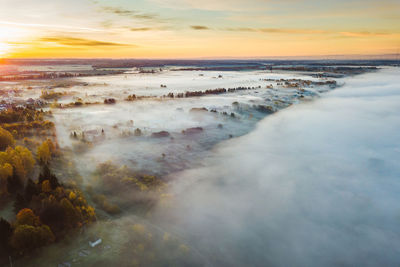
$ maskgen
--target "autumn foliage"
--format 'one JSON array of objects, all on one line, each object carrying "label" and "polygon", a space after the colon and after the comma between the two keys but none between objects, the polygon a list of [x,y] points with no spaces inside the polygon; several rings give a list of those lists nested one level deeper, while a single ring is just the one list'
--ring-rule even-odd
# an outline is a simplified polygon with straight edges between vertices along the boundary
[{"label": "autumn foliage", "polygon": [[56,149],[54,144],[50,139],[46,139],[37,149],[37,157],[40,163],[45,164],[49,163],[49,162],[54,154]]},{"label": "autumn foliage", "polygon": [[21,146],[14,147],[16,148],[9,147],[4,151],[0,153],[0,195],[8,193],[7,185],[9,187],[11,183],[18,183],[23,185],[27,179],[34,169],[35,161],[33,157],[31,152],[26,148]]},{"label": "autumn foliage", "polygon": [[4,150],[5,149],[9,146],[14,146],[15,142],[15,141],[12,135],[9,131],[6,130],[1,127],[0,128],[0,150]]}]

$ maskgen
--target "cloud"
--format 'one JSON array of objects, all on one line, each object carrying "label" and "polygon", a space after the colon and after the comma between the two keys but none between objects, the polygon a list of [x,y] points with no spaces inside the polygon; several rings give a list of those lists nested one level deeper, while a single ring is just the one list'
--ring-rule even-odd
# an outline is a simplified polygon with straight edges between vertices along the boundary
[{"label": "cloud", "polygon": [[[304,0],[302,1],[296,0],[221,0],[217,1],[213,0],[205,0],[201,1],[191,0],[150,0],[166,8],[191,9],[196,9],[205,11],[228,12],[234,12],[240,14],[248,12],[256,13],[261,12],[267,13],[272,16],[278,13],[290,12],[291,15],[300,15],[304,18],[306,16],[322,13],[325,17],[330,15],[332,11],[336,13],[344,12],[355,15],[366,15],[364,14],[375,15],[374,13],[391,13],[398,8],[398,1],[394,0],[383,0],[379,2],[372,0],[360,0],[348,1],[340,0],[332,2],[323,2],[316,0]],[[373,9],[372,11],[367,9]]]},{"label": "cloud", "polygon": [[171,192],[175,197],[169,208],[162,206],[154,220],[165,224],[164,228],[173,229],[215,266],[399,266],[400,245],[398,221],[400,211],[399,207],[400,143],[398,138],[400,109],[400,71],[397,67],[345,79],[346,85],[329,93],[314,101],[293,106],[268,117],[259,123],[255,130],[244,137],[230,140],[218,146],[211,157],[202,162],[202,167],[170,176],[174,180]]},{"label": "cloud", "polygon": [[198,30],[210,30],[210,28],[206,26],[197,25],[193,25],[189,27],[191,27],[191,29]]},{"label": "cloud", "polygon": [[340,32],[338,33],[345,37],[369,37],[386,36],[393,35],[392,33],[374,32],[369,32],[366,31],[362,32]]},{"label": "cloud", "polygon": [[272,33],[278,33],[297,34],[319,34],[330,33],[327,31],[322,30],[304,29],[294,29],[274,28],[257,28],[241,27],[239,28],[226,28],[225,30],[229,31],[242,32],[253,32]]},{"label": "cloud", "polygon": [[260,28],[242,27],[237,28],[228,28],[222,29],[226,31],[239,32],[249,32],[260,33],[283,34],[295,34],[312,35],[316,34],[317,35],[329,35],[333,38],[351,38],[374,37],[384,37],[398,35],[397,33],[373,32],[361,31],[363,32],[335,31],[330,30],[308,29],[282,28]]},{"label": "cloud", "polygon": [[121,8],[115,7],[106,6],[101,8],[106,12],[107,12],[122,16],[134,17],[136,14],[136,12],[134,11]]},{"label": "cloud", "polygon": [[123,44],[119,43],[102,41],[88,39],[72,37],[65,37],[62,36],[58,37],[43,37],[37,40],[40,42],[45,42],[54,43],[67,46],[104,46],[102,47],[111,46],[135,46],[133,45]]},{"label": "cloud", "polygon": [[122,17],[126,17],[132,19],[142,20],[158,22],[163,22],[167,21],[167,19],[161,18],[159,15],[155,14],[148,13],[144,13],[134,10],[126,9],[126,8],[107,6],[102,6],[101,9],[104,12],[108,13]]},{"label": "cloud", "polygon": [[153,28],[147,27],[140,27],[136,28],[130,28],[130,31],[135,31],[133,32],[138,31],[149,31],[153,30]]}]

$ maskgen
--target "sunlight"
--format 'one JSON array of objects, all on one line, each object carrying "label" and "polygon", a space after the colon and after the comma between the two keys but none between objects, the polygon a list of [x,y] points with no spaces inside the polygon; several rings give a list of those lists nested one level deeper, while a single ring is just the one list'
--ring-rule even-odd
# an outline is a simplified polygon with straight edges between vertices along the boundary
[{"label": "sunlight", "polygon": [[0,57],[4,57],[10,54],[15,47],[17,42],[21,41],[22,38],[27,36],[27,32],[25,30],[15,27],[2,26],[1,28],[0,26]]},{"label": "sunlight", "polygon": [[7,55],[11,50],[11,45],[4,43],[0,43],[0,57],[3,57]]}]

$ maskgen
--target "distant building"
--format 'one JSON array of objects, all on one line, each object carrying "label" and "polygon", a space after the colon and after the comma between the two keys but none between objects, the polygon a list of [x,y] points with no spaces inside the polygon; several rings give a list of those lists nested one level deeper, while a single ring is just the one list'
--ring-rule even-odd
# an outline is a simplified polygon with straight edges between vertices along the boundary
[{"label": "distant building", "polygon": [[97,246],[98,245],[102,243],[102,239],[99,239],[93,242],[89,241],[89,244],[92,248]]}]

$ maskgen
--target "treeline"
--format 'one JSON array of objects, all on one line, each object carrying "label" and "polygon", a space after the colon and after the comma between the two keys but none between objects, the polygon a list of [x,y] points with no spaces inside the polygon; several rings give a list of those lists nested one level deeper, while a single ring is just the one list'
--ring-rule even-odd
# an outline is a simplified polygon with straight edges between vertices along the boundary
[{"label": "treeline", "polygon": [[115,74],[121,74],[125,72],[124,70],[102,70],[97,69],[93,70],[77,72],[33,72],[35,73],[29,72],[19,72],[15,74],[0,75],[0,81],[15,81],[23,80],[46,79],[56,79],[61,78],[82,77],[99,76]]},{"label": "treeline", "polygon": [[2,124],[7,123],[25,122],[40,121],[44,120],[44,116],[48,114],[42,110],[36,110],[35,108],[31,107],[10,107],[12,108],[0,112],[0,121]]},{"label": "treeline", "polygon": [[164,97],[177,98],[182,98],[195,97],[207,95],[216,95],[225,93],[246,90],[250,90],[259,89],[262,87],[260,86],[256,87],[245,87],[227,88],[229,89],[224,88],[210,89],[203,91],[188,91],[184,93],[180,93],[176,94],[172,93],[168,93],[167,95],[164,95]]},{"label": "treeline", "polygon": [[[238,91],[249,90],[261,89],[261,85],[256,87],[241,87],[231,88],[225,89],[227,88],[208,89],[204,91],[187,91],[184,93],[175,93],[175,94],[171,92],[167,94],[162,96],[162,98],[183,98],[196,97],[208,95],[215,95]],[[137,96],[133,94],[124,99],[127,101],[132,101],[145,99],[156,98],[158,97],[148,96]]]},{"label": "treeline", "polygon": [[25,107],[12,107],[6,110],[0,111],[0,123],[1,127],[8,131],[12,133],[15,138],[22,138],[26,136],[39,135],[43,136],[48,135],[54,135],[54,123],[50,121],[45,119],[47,116],[51,116],[51,112],[46,112],[41,109],[37,110],[33,107],[27,106]]},{"label": "treeline", "polygon": [[67,93],[65,92],[58,92],[54,91],[42,90],[40,97],[41,98],[47,100],[51,100],[58,99],[65,95]]}]

